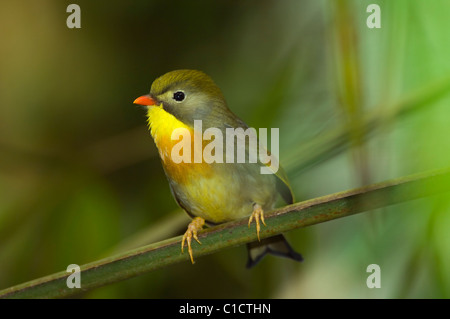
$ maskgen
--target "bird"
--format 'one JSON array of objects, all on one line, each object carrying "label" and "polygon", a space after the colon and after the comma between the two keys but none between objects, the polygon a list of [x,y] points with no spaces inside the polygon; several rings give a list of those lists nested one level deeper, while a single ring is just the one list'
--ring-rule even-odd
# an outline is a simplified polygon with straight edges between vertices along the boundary
[{"label": "bird", "polygon": [[[145,107],[149,129],[159,153],[164,171],[168,180],[172,194],[179,206],[192,218],[182,238],[181,247],[182,254],[186,243],[191,262],[194,263],[193,250],[193,238],[200,244],[197,233],[205,226],[212,226],[247,217],[249,228],[255,220],[258,241],[247,244],[248,252],[247,268],[253,267],[268,253],[302,262],[302,256],[293,249],[282,234],[260,240],[261,224],[267,227],[264,220],[264,213],[273,209],[278,197],[281,196],[287,204],[293,203],[294,197],[286,175],[281,167],[273,174],[261,174],[261,167],[268,166],[260,161],[254,162],[212,162],[204,160],[180,161],[173,156],[173,149],[181,139],[173,139],[174,130],[183,130],[191,135],[194,139],[186,139],[183,154],[193,159],[199,151],[204,150],[206,141],[202,138],[200,148],[194,145],[196,134],[202,134],[205,130],[213,128],[226,135],[226,130],[230,128],[247,130],[249,126],[229,109],[223,93],[210,76],[199,70],[181,69],[168,72],[153,81],[149,93],[136,98],[133,103]],[[194,130],[196,121],[201,121],[201,133]],[[222,146],[222,150],[218,147],[215,152],[226,151],[226,146]],[[245,145],[250,146],[247,139]],[[246,155],[251,150],[246,149]]]}]

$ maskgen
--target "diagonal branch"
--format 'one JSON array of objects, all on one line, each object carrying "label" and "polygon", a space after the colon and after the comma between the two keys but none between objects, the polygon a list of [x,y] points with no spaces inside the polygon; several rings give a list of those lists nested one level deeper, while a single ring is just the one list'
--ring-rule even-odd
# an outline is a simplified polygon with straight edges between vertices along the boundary
[{"label": "diagonal branch", "polygon": [[[441,170],[408,176],[356,189],[330,195],[286,206],[268,213],[265,218],[267,226],[262,228],[260,234],[261,238],[269,237],[298,228],[312,225],[374,209],[450,191],[450,169]],[[130,278],[153,270],[179,262],[189,260],[188,253],[181,254],[180,248],[181,236],[129,251],[125,253],[97,261],[81,266],[81,289],[71,289],[66,286],[66,279],[71,274],[64,271],[0,291],[0,298],[59,298],[81,293],[105,285]],[[194,254],[196,258],[200,256],[216,252],[226,248],[257,240],[254,227],[247,228],[247,218],[224,224],[202,231],[198,235],[203,245],[194,245]]]}]

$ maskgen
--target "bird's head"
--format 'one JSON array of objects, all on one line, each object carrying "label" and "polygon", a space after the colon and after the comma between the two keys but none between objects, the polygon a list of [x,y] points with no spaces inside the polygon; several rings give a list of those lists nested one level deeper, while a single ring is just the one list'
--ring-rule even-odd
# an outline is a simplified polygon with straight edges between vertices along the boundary
[{"label": "bird's head", "polygon": [[167,73],[156,79],[152,84],[150,94],[139,97],[133,103],[150,107],[161,107],[167,112],[173,115],[185,124],[192,125],[194,120],[203,120],[211,116],[208,116],[215,113],[221,113],[229,111],[222,93],[219,88],[208,75],[200,71],[194,70],[176,70]]}]

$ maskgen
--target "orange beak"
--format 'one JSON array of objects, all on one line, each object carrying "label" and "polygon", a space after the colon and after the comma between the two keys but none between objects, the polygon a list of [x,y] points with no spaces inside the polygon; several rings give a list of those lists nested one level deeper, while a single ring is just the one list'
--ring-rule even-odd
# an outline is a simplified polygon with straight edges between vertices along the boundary
[{"label": "orange beak", "polygon": [[141,96],[136,99],[135,99],[133,103],[136,104],[144,106],[147,106],[156,105],[156,101],[149,95],[144,95],[142,96]]}]

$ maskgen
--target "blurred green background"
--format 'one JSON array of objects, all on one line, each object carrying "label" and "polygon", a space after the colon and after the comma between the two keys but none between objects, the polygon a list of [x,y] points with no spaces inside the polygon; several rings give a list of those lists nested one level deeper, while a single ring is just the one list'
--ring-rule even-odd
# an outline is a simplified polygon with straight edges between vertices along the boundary
[{"label": "blurred green background", "polygon": [[[420,105],[411,112],[393,112],[407,96],[414,102],[415,94],[450,75],[450,1],[311,0],[129,1],[75,1],[81,8],[81,29],[68,29],[66,25],[68,1],[51,0],[31,1],[4,0],[0,4],[0,289],[66,269],[69,264],[83,264],[122,251],[182,234],[189,220],[173,200],[153,142],[146,128],[145,112],[131,103],[135,98],[148,92],[152,81],[165,72],[180,68],[198,68],[211,76],[222,89],[232,110],[252,127],[280,127],[280,161],[288,172],[297,202],[375,182],[450,165],[450,94]],[[246,247],[236,247],[198,259],[195,265],[185,262],[78,296],[85,298],[450,298],[450,202],[446,194],[320,224],[286,234],[292,245],[305,256],[303,264],[268,256],[253,270],[246,270]],[[368,29],[366,7],[373,2],[381,7],[381,29]],[[381,289],[368,289],[366,284],[368,264],[381,266]],[[365,122],[378,116],[377,129],[369,131]],[[342,130],[350,130],[346,138],[335,139]]]}]

